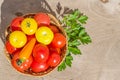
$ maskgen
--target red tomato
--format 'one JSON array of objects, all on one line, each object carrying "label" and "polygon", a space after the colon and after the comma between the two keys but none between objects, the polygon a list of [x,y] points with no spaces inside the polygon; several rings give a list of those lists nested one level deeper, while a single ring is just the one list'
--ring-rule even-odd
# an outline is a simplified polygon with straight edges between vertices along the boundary
[{"label": "red tomato", "polygon": [[29,41],[33,38],[35,38],[35,35],[27,35],[27,41]]},{"label": "red tomato", "polygon": [[21,24],[21,23],[24,18],[22,17],[17,17],[13,19],[11,23],[10,27],[12,31],[19,30],[21,30],[21,26],[20,28]]},{"label": "red tomato", "polygon": [[19,52],[15,53],[15,55],[13,57],[12,61],[11,62],[13,67],[17,70],[21,72],[23,72],[28,69],[29,69],[33,61],[33,60],[32,56],[28,57],[30,58],[28,59],[22,63],[19,63]]},{"label": "red tomato", "polygon": [[42,44],[39,44],[35,45],[35,46],[33,50],[33,54],[34,60],[40,63],[42,62],[46,62],[49,56],[49,50],[47,46]]},{"label": "red tomato", "polygon": [[37,13],[34,17],[34,18],[37,22],[39,26],[45,26],[43,25],[48,26],[50,25],[50,19],[48,15],[44,13]]},{"label": "red tomato", "polygon": [[36,72],[41,72],[47,70],[49,66],[48,65],[46,62],[40,63],[39,63],[35,61],[33,61],[33,63],[31,65],[31,69],[32,71],[38,73]]},{"label": "red tomato", "polygon": [[52,42],[52,46],[56,48],[60,48],[64,47],[66,43],[66,39],[63,34],[59,33],[55,33],[54,36],[54,38]]},{"label": "red tomato", "polygon": [[14,52],[18,50],[18,49],[12,46],[8,40],[5,44],[6,50],[7,50],[9,54],[13,54]]},{"label": "red tomato", "polygon": [[48,65],[51,67],[55,67],[60,63],[61,59],[60,55],[56,53],[52,53],[49,58],[48,61]]},{"label": "red tomato", "polygon": [[59,30],[56,26],[52,25],[49,26],[49,27],[53,32],[54,33],[58,33],[59,31]]},{"label": "red tomato", "polygon": [[51,43],[49,46],[48,44],[49,52],[51,53],[55,52],[59,54],[61,54],[61,49],[59,48],[52,47]]}]

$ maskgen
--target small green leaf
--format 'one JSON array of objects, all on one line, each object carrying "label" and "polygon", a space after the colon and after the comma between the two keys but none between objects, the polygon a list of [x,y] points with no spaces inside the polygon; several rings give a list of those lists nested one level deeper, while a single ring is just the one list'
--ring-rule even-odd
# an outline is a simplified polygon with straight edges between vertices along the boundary
[{"label": "small green leaf", "polygon": [[92,42],[90,37],[91,36],[87,35],[80,38],[80,39],[83,44],[87,44]]},{"label": "small green leaf", "polygon": [[85,33],[86,35],[85,28],[81,28],[83,29],[80,29],[80,31],[78,35],[80,36],[78,37],[82,37]]},{"label": "small green leaf", "polygon": [[76,27],[72,27],[72,31],[76,31],[77,30],[78,32],[81,27],[81,26],[82,25],[78,24],[73,25]]},{"label": "small green leaf", "polygon": [[63,69],[62,65],[58,66],[58,71],[62,71]]},{"label": "small green leaf", "polygon": [[81,54],[80,48],[79,50],[77,47],[68,47],[68,50],[74,54],[76,55],[77,54]]},{"label": "small green leaf", "polygon": [[71,67],[72,61],[69,59],[65,59],[66,64],[70,67]]},{"label": "small green leaf", "polygon": [[75,38],[79,31],[75,30],[77,31],[72,32],[71,35],[72,36]]},{"label": "small green leaf", "polygon": [[71,14],[70,13],[68,20],[68,21],[72,20],[76,20],[76,16]]},{"label": "small green leaf", "polygon": [[73,57],[71,55],[67,55],[66,58],[66,59],[73,60]]},{"label": "small green leaf", "polygon": [[65,69],[66,68],[65,61],[63,61],[59,67],[58,65],[58,71],[61,71]]},{"label": "small green leaf", "polygon": [[73,58],[71,55],[72,54],[70,54],[66,56],[65,61],[66,65],[70,67],[71,67]]},{"label": "small green leaf", "polygon": [[72,14],[77,17],[80,15],[80,12],[81,11],[77,10]]},{"label": "small green leaf", "polygon": [[71,22],[70,21],[66,21],[67,26],[70,26],[71,24]]},{"label": "small green leaf", "polygon": [[84,22],[85,24],[88,18],[86,15],[82,15],[81,17],[80,15],[80,19],[79,17],[78,21],[84,24]]},{"label": "small green leaf", "polygon": [[69,47],[70,46],[79,46],[81,44],[79,40],[74,40],[70,42],[68,42]]}]

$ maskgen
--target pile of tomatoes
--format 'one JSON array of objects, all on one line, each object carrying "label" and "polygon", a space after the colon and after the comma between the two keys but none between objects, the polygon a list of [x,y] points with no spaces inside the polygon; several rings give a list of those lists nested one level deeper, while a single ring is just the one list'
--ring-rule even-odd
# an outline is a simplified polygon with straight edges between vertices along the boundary
[{"label": "pile of tomatoes", "polygon": [[57,27],[57,26],[51,24],[50,21],[50,17],[45,13],[36,13],[34,16],[30,17],[17,17],[12,20],[9,27],[10,27],[10,31],[11,31],[9,35],[8,34],[8,39],[7,39],[5,44],[6,50],[9,54],[9,55],[13,57],[11,57],[11,63],[13,67],[17,70],[21,72],[30,71],[34,72],[35,73],[43,72],[50,68],[53,68],[60,64],[61,60],[62,60],[61,55],[61,50],[66,44],[66,38]]}]

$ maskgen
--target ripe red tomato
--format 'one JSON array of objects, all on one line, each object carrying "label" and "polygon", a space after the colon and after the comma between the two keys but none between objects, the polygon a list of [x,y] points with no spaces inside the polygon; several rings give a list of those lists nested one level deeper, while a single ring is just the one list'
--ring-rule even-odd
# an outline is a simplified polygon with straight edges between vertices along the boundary
[{"label": "ripe red tomato", "polygon": [[61,52],[60,48],[51,48],[53,47],[49,48],[50,53],[57,52],[55,53],[61,54]]},{"label": "ripe red tomato", "polygon": [[42,62],[46,62],[49,56],[49,50],[47,46],[43,44],[39,44],[35,45],[35,46],[33,50],[33,56],[34,60],[40,63]]},{"label": "ripe red tomato", "polygon": [[60,48],[56,48],[54,47],[50,44],[49,46],[48,44],[49,52],[50,53],[51,53],[55,52],[59,54],[60,56],[61,52],[61,49]]},{"label": "ripe red tomato", "polygon": [[51,44],[52,44],[52,46],[56,48],[60,48],[64,47],[66,43],[66,39],[64,35],[60,33],[55,33],[54,36],[54,38]]},{"label": "ripe red tomato", "polygon": [[59,31],[59,30],[56,26],[52,25],[49,26],[49,27],[53,32],[54,33],[58,33]]},{"label": "ripe red tomato", "polygon": [[60,55],[56,53],[52,53],[49,58],[48,61],[48,65],[51,67],[55,67],[60,63],[61,59]]},{"label": "ripe red tomato", "polygon": [[27,41],[29,41],[33,38],[35,38],[35,35],[27,35]]},{"label": "ripe red tomato", "polygon": [[9,41],[6,41],[5,45],[6,49],[10,55],[11,54],[12,54],[18,50],[18,49],[12,46]]},{"label": "ripe red tomato", "polygon": [[39,26],[45,26],[43,25],[47,26],[50,25],[50,19],[48,15],[44,13],[37,13],[34,17],[34,18],[37,22]]},{"label": "ripe red tomato", "polygon": [[10,27],[12,31],[19,30],[21,30],[21,26],[20,28],[21,24],[21,23],[24,18],[22,17],[17,17],[13,19],[11,23]]},{"label": "ripe red tomato", "polygon": [[33,61],[33,60],[32,56],[28,57],[30,58],[28,59],[24,62],[20,64],[19,61],[19,52],[16,52],[15,55],[14,55],[12,60],[11,61],[13,67],[17,70],[21,72],[23,72],[28,69],[29,69]]},{"label": "ripe red tomato", "polygon": [[41,72],[47,70],[49,66],[48,65],[46,62],[40,63],[39,63],[35,61],[33,61],[33,63],[31,65],[31,70],[34,72]]}]

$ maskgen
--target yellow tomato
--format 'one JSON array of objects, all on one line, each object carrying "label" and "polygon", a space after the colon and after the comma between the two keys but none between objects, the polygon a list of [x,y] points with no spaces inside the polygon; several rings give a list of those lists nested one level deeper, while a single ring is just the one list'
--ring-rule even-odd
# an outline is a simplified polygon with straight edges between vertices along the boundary
[{"label": "yellow tomato", "polygon": [[19,48],[23,47],[26,43],[27,42],[27,38],[25,34],[21,31],[15,31],[11,33],[9,37],[9,40],[12,46],[16,47],[14,48]]},{"label": "yellow tomato", "polygon": [[37,29],[38,26],[36,21],[32,18],[26,18],[22,21],[21,26],[21,28],[24,33],[28,35],[31,35],[35,33]]},{"label": "yellow tomato", "polygon": [[54,35],[50,28],[49,28],[45,26],[41,26],[40,29],[39,27],[35,34],[37,41],[46,45],[50,44],[52,42]]}]

